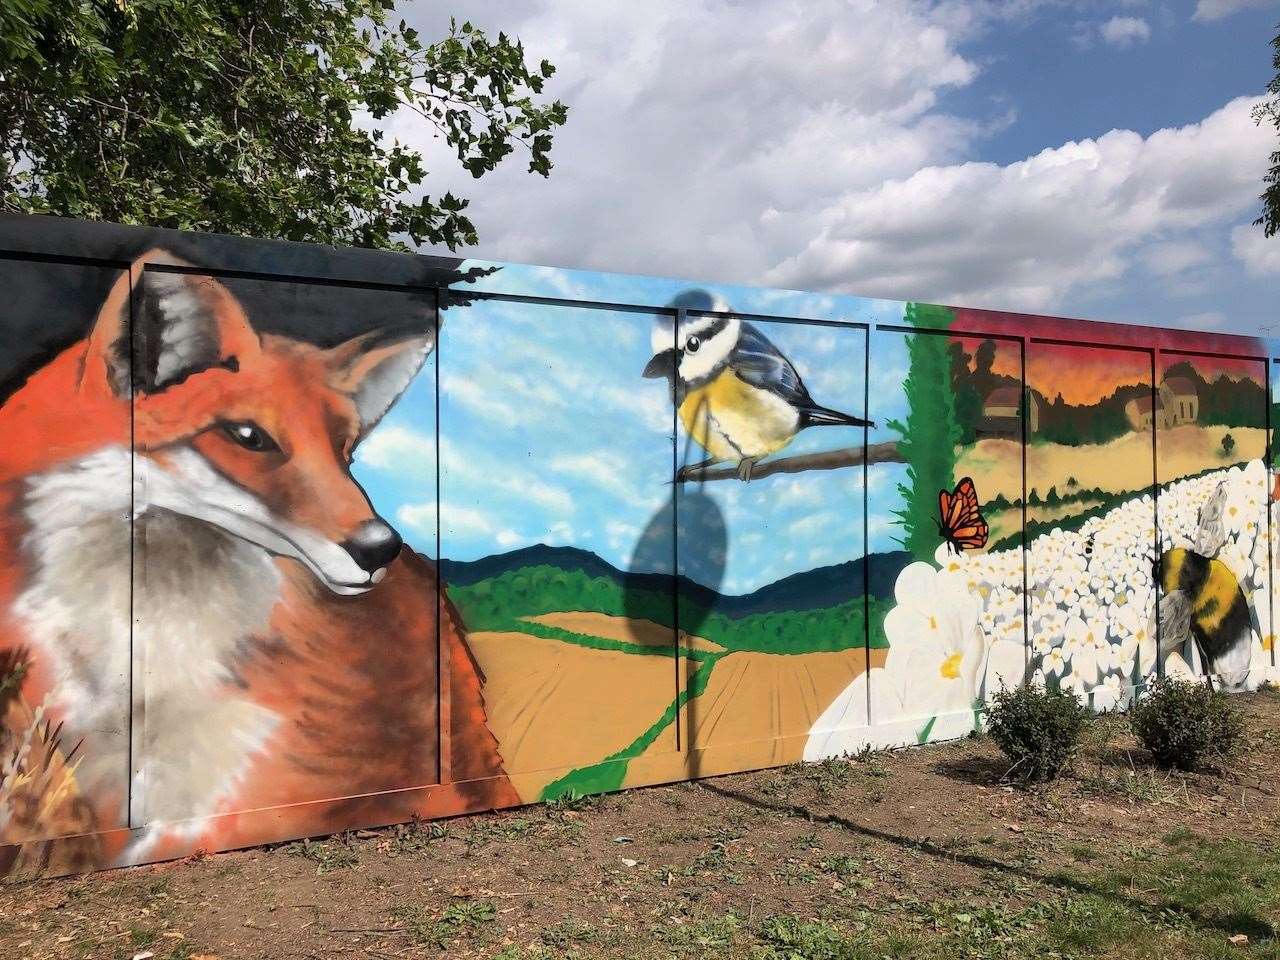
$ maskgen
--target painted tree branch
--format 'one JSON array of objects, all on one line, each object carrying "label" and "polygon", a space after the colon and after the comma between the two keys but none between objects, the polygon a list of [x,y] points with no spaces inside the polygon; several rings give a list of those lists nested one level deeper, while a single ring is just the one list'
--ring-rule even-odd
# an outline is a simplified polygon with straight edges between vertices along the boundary
[{"label": "painted tree branch", "polygon": [[[895,441],[809,454],[803,454],[758,463],[751,472],[752,480],[761,479],[774,474],[797,473],[813,470],[830,470],[853,466],[886,462],[906,462]],[[682,470],[676,482],[705,481],[728,479],[738,479],[737,465],[716,465],[689,472]]]}]

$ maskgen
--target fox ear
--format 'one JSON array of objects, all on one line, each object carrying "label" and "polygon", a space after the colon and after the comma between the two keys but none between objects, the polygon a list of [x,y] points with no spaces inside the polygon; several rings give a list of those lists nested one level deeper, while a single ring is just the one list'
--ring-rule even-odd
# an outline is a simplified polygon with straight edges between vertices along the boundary
[{"label": "fox ear", "polygon": [[238,302],[225,286],[211,277],[185,271],[192,266],[163,250],[152,250],[136,260],[108,296],[89,339],[84,381],[102,381],[118,396],[159,392],[201,371],[217,367],[236,369],[242,357],[261,348],[258,339]]},{"label": "fox ear", "polygon": [[416,375],[435,345],[435,333],[430,330],[394,335],[378,332],[361,335],[331,349],[335,374],[332,381],[335,388],[351,396],[359,416],[361,438],[373,429]]}]

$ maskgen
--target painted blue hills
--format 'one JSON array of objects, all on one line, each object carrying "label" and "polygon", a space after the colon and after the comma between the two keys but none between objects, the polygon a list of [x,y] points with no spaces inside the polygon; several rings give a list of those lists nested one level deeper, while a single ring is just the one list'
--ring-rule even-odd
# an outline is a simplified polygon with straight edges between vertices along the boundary
[{"label": "painted blue hills", "polygon": [[[676,578],[680,596],[730,617],[740,617],[760,613],[821,609],[837,606],[867,594],[880,600],[891,596],[898,573],[912,560],[906,551],[892,551],[794,574],[743,595],[728,595],[684,577]],[[513,571],[536,566],[548,566],[615,581],[625,590],[672,591],[674,578],[660,573],[632,573],[620,570],[591,551],[574,547],[537,544],[471,561],[440,560],[439,567],[445,584],[468,586]]]}]

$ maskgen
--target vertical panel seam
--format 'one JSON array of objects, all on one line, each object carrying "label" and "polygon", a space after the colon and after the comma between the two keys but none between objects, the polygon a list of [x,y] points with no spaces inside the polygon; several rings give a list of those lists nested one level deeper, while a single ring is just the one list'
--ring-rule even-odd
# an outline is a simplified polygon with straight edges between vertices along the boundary
[{"label": "vertical panel seam", "polygon": [[1269,356],[1265,362],[1264,384],[1266,389],[1264,419],[1266,430],[1264,451],[1266,480],[1270,481],[1263,493],[1263,502],[1267,523],[1267,570],[1268,628],[1273,641],[1270,653],[1271,666],[1274,667],[1276,654],[1274,641],[1275,631],[1274,577],[1272,505],[1271,496],[1274,482],[1272,464],[1273,464],[1271,411],[1272,405],[1271,378],[1274,367],[1274,362]]},{"label": "vertical panel seam", "polygon": [[[673,371],[671,398],[672,417],[671,425],[672,495],[671,501],[672,563],[671,586],[674,627],[675,697],[676,711],[673,719],[675,735],[675,749],[678,754],[691,744],[692,731],[686,729],[681,719],[688,708],[688,699],[685,708],[680,707],[682,660],[681,622],[679,589],[680,585],[678,506],[681,488],[679,481],[678,409],[677,384],[678,371]],[[679,329],[685,320],[687,311],[684,307],[677,307],[672,324],[673,349],[677,351],[673,356],[673,362],[678,362]]]},{"label": "vertical panel seam", "polygon": [[[863,429],[862,485],[863,569],[863,605],[864,613],[863,634],[864,670],[867,680],[865,684],[865,709],[866,727],[871,726],[871,686],[872,682],[870,656],[870,620],[871,614],[870,595],[869,504],[869,470],[867,460],[870,427],[864,423]],[[870,421],[869,381],[871,330],[869,326],[864,331],[864,390],[863,419]]]},{"label": "vertical panel seam", "polygon": [[438,286],[435,291],[434,332],[434,435],[435,457],[435,579],[436,605],[435,630],[437,695],[436,700],[437,768],[436,777],[437,783],[451,782],[451,770],[446,769],[446,763],[452,764],[446,728],[448,719],[444,705],[447,694],[445,683],[447,671],[445,660],[442,628],[444,608],[444,594],[442,564],[441,506],[440,397],[440,381],[442,361],[441,311],[444,295]]},{"label": "vertical panel seam", "polygon": [[1021,424],[1021,506],[1020,513],[1021,525],[1022,593],[1024,648],[1024,682],[1030,664],[1031,642],[1028,589],[1029,543],[1027,532],[1027,458],[1029,410],[1032,397],[1027,379],[1026,360],[1027,344],[1025,337],[1019,340],[1020,354],[1020,371],[1023,398]]},{"label": "vertical panel seam", "polygon": [[[131,828],[139,826],[135,823],[134,796],[134,743],[136,719],[135,688],[135,675],[137,668],[134,625],[136,581],[136,438],[134,376],[133,367],[137,353],[135,348],[136,326],[134,314],[134,265],[130,264],[126,270],[129,292],[127,307],[129,322],[128,394],[129,398],[129,478],[130,482],[129,499],[129,653],[128,720],[126,783],[126,825]],[[142,722],[146,723],[144,710]]]},{"label": "vertical panel seam", "polygon": [[1153,515],[1154,521],[1152,551],[1152,572],[1155,590],[1155,614],[1156,676],[1161,678],[1164,674],[1163,658],[1161,654],[1161,640],[1162,634],[1160,610],[1162,587],[1160,572],[1160,517],[1159,510],[1161,477],[1158,456],[1158,419],[1156,414],[1157,386],[1157,366],[1160,349],[1157,343],[1150,352],[1151,384],[1150,390],[1151,418]]}]

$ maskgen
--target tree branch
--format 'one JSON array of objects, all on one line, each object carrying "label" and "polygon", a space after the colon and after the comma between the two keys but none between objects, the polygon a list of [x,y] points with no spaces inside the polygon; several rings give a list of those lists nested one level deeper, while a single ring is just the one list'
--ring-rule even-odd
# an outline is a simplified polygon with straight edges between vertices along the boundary
[{"label": "tree branch", "polygon": [[[758,463],[751,472],[751,479],[760,479],[774,474],[806,472],[812,470],[830,470],[853,466],[886,462],[905,462],[905,458],[899,450],[896,442],[890,441],[869,445],[795,456]],[[678,483],[727,479],[738,479],[737,465],[726,466],[716,465],[689,472],[682,471],[677,477]]]}]

